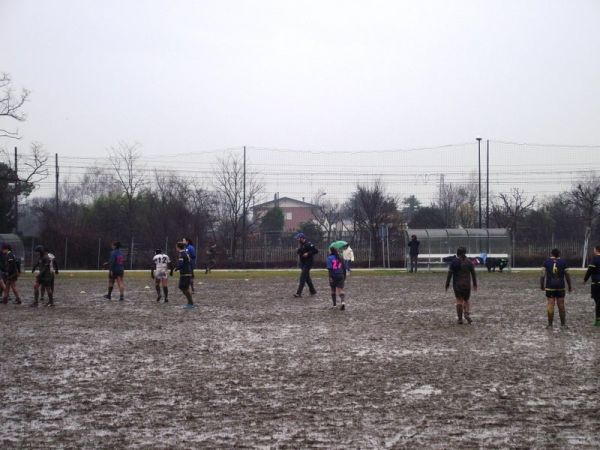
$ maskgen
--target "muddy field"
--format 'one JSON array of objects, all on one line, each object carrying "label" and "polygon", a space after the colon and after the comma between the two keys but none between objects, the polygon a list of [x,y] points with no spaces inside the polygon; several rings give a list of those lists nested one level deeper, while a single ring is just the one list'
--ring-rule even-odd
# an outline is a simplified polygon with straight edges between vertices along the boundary
[{"label": "muddy field", "polygon": [[[37,308],[1,304],[0,441],[1,448],[235,448],[240,447],[321,448],[475,448],[479,447],[598,448],[600,424],[600,328],[593,328],[593,303],[577,274],[577,291],[568,300],[568,330],[545,330],[545,301],[533,275],[495,274],[482,276],[480,291],[473,296],[473,325],[456,325],[452,295],[443,293],[444,274],[369,276],[354,273],[348,280],[347,311],[331,309],[325,277],[316,279],[318,295],[294,300],[295,279],[288,276],[225,279],[224,275],[200,277],[195,298],[201,308],[191,311],[180,308],[185,301],[172,285],[170,304],[156,303],[154,289],[144,289],[150,279],[128,279],[126,302],[104,301],[105,279],[61,276],[57,283],[57,308]],[[20,281],[29,303],[31,278]]]}]

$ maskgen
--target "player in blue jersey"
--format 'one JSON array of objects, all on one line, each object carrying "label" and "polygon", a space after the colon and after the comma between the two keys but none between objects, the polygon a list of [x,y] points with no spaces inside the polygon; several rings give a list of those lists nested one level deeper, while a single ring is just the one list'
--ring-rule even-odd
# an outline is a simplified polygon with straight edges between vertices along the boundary
[{"label": "player in blue jersey", "polygon": [[125,259],[120,249],[122,244],[118,241],[112,242],[112,250],[109,261],[103,264],[108,267],[109,272],[108,293],[103,297],[109,300],[111,299],[113,288],[116,280],[120,294],[119,301],[124,301],[124,280],[123,282],[125,263]]},{"label": "player in blue jersey", "polygon": [[191,278],[190,285],[192,294],[194,291],[194,271],[196,264],[197,255],[196,250],[191,239],[187,238],[183,238],[182,241],[185,245],[185,249],[190,257],[191,269]]},{"label": "player in blue jersey", "polygon": [[472,323],[470,312],[471,281],[475,292],[477,289],[477,282],[473,263],[470,259],[466,257],[466,247],[459,247],[456,253],[456,257],[451,260],[445,286],[446,292],[450,285],[452,279],[456,302],[456,310],[458,318],[458,324],[463,324],[463,313],[468,325]]},{"label": "player in blue jersey", "polygon": [[336,307],[336,296],[339,296],[341,303],[340,310],[345,310],[345,299],[344,286],[347,272],[344,262],[340,256],[337,249],[333,247],[330,247],[330,254],[328,255],[326,267],[327,267],[329,274],[329,282],[331,289],[331,296],[333,304],[333,307]]},{"label": "player in blue jersey", "polygon": [[180,272],[179,284],[179,288],[185,296],[187,300],[186,308],[191,309],[195,307],[192,297],[192,292],[190,286],[192,279],[192,270],[191,258],[186,249],[186,242],[178,242],[176,246],[178,257],[176,270]]},{"label": "player in blue jersey", "polygon": [[552,327],[554,315],[555,304],[558,305],[560,321],[562,327],[566,327],[565,292],[565,280],[568,287],[568,292],[572,291],[571,281],[566,261],[560,257],[560,251],[556,248],[551,251],[551,256],[545,260],[542,269],[540,280],[540,288],[545,292],[547,299],[547,306],[548,328]]},{"label": "player in blue jersey", "polygon": [[595,326],[600,328],[600,244],[594,248],[594,255],[592,261],[588,266],[587,271],[584,277],[584,284],[591,276],[591,296],[595,303]]}]

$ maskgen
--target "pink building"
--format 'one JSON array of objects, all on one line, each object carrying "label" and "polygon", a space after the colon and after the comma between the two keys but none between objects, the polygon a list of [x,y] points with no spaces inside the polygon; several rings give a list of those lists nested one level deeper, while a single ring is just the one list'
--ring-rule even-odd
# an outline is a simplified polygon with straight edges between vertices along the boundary
[{"label": "pink building", "polygon": [[252,208],[254,217],[257,221],[268,211],[274,207],[277,206],[282,209],[284,216],[284,224],[283,231],[292,232],[298,230],[300,223],[307,222],[315,219],[312,211],[315,206],[313,204],[286,197],[278,198],[271,201],[256,205]]}]

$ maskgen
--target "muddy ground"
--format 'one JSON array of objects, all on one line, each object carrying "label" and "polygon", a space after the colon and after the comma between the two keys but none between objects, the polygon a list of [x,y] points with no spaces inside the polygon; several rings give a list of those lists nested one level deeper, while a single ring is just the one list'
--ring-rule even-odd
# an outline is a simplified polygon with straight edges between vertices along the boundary
[{"label": "muddy ground", "polygon": [[[172,285],[170,304],[156,304],[154,290],[143,289],[149,280],[128,278],[126,302],[104,301],[105,279],[61,276],[57,283],[57,306],[53,309],[0,304],[1,351],[0,356],[0,448],[230,448],[247,447],[308,448],[475,448],[479,447],[598,448],[600,424],[600,328],[593,328],[593,303],[577,275],[578,291],[568,299],[568,330],[545,330],[545,301],[533,275],[495,274],[482,276],[480,291],[473,296],[473,325],[456,325],[452,295],[443,293],[444,274],[366,276],[355,273],[347,280],[348,310],[331,310],[325,277],[317,279],[318,295],[294,300],[295,279],[288,277],[226,279],[200,276],[196,299],[201,308],[195,311],[182,310],[183,298]],[[20,282],[30,301],[30,278]]]}]

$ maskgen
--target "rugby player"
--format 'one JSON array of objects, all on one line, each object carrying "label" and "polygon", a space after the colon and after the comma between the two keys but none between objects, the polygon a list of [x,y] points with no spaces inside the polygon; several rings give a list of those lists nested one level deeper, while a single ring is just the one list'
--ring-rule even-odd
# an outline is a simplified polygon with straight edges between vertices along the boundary
[{"label": "rugby player", "polygon": [[445,286],[446,292],[450,285],[452,279],[454,293],[456,298],[456,310],[458,318],[458,324],[463,324],[463,315],[468,324],[472,323],[470,312],[471,281],[473,286],[473,290],[477,291],[477,282],[473,263],[466,257],[466,247],[459,247],[456,253],[456,257],[451,261]]}]

